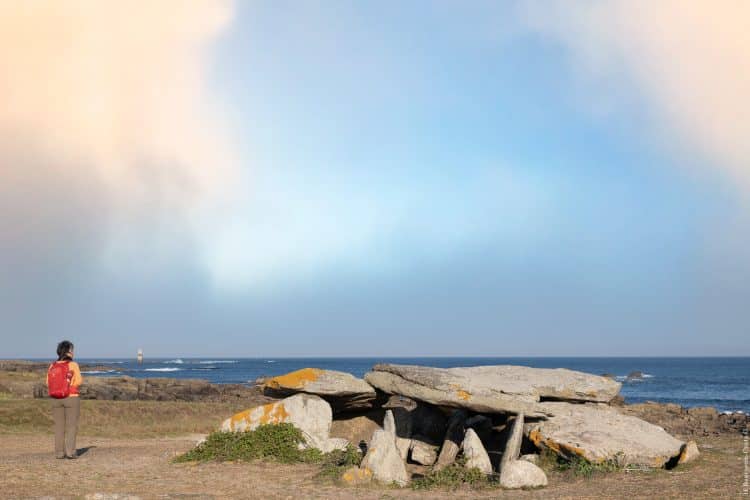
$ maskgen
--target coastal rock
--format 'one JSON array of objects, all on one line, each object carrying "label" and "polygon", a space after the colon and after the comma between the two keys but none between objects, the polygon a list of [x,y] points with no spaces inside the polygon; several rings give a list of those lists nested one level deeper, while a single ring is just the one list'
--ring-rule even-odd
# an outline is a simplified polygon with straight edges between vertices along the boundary
[{"label": "coastal rock", "polygon": [[371,408],[376,397],[375,389],[363,380],[344,372],[314,368],[306,368],[264,380],[263,388],[266,393],[271,396],[280,397],[298,393],[304,393],[318,395],[330,403],[334,412],[356,410]]},{"label": "coastal rock", "polygon": [[488,475],[493,473],[489,457],[481,441],[476,433],[472,428],[468,428],[465,433],[464,439],[462,445],[462,449],[466,462],[465,466],[468,468],[477,468],[483,473]]},{"label": "coastal rock", "polygon": [[546,475],[543,470],[536,465],[530,462],[521,460],[513,460],[507,464],[501,472],[499,482],[501,487],[509,489],[532,488],[537,488],[547,486],[548,482]]},{"label": "coastal rock", "polygon": [[680,454],[678,463],[683,464],[691,462],[699,457],[700,453],[696,442],[691,440],[684,447]]},{"label": "coastal rock", "polygon": [[540,457],[538,454],[524,454],[519,457],[519,460],[525,461],[538,465]]},{"label": "coastal rock", "polygon": [[[258,405],[275,400],[266,396],[256,387],[251,387],[241,384],[212,384],[207,381],[198,379],[153,378],[138,379],[128,376],[115,376],[101,377],[87,376],[84,372],[85,382],[80,388],[80,399],[112,400],[123,401],[145,400],[152,401],[196,401],[227,402],[248,401]],[[34,386],[33,393],[35,398],[48,398],[46,384],[40,383]]]},{"label": "coastal rock", "polygon": [[386,411],[385,415],[383,429],[394,436],[397,447],[402,460],[406,460],[411,445],[412,423],[411,413],[404,408],[394,408]]},{"label": "coastal rock", "polygon": [[628,381],[643,380],[644,376],[643,372],[639,371],[632,371],[627,375],[626,380]]},{"label": "coastal rock", "polygon": [[687,414],[696,419],[710,421],[718,419],[719,415],[718,411],[712,407],[695,407],[687,409]]},{"label": "coastal rock", "polygon": [[438,446],[428,441],[428,438],[420,435],[413,436],[411,443],[411,460],[416,463],[427,466],[431,466],[436,462],[437,458]]},{"label": "coastal rock", "polygon": [[349,442],[344,439],[330,437],[330,432],[332,421],[332,411],[330,405],[318,396],[305,394],[298,394],[279,401],[249,409],[239,413],[225,420],[221,426],[221,430],[238,432],[256,429],[259,425],[268,424],[290,423],[302,431],[308,446],[327,452],[337,449],[344,449]]},{"label": "coastal rock", "polygon": [[653,402],[649,401],[644,403],[625,405],[620,411],[625,414],[632,415],[664,428],[670,434],[686,438],[714,436],[726,433],[739,433],[750,427],[750,415],[739,413],[720,413],[713,407],[699,407],[687,409],[677,404]]},{"label": "coastal rock", "polygon": [[529,438],[538,448],[547,448],[563,456],[570,457],[579,456],[593,463],[600,463],[606,461],[614,461],[621,465],[644,465],[652,467],[662,467],[671,459],[680,453],[683,443],[670,435],[662,428],[635,417],[623,414],[611,407],[604,405],[587,405],[558,402],[542,403],[546,411],[553,415],[549,419],[528,424],[525,428]]},{"label": "coastal rock", "polygon": [[481,413],[524,413],[530,416],[546,416],[545,412],[538,405],[540,400],[546,398],[561,400],[609,402],[619,391],[622,384],[607,378],[564,369],[541,369],[510,365],[486,366],[447,369],[407,365],[378,364],[365,376],[365,380],[374,387],[389,394],[398,394],[438,406],[464,408]]},{"label": "coastal rock", "polygon": [[393,434],[384,430],[376,430],[373,435],[369,444],[367,453],[362,461],[360,469],[369,469],[377,480],[387,484],[394,483],[403,486],[407,484],[409,480],[409,476],[406,469],[405,463],[402,459],[397,448]]}]

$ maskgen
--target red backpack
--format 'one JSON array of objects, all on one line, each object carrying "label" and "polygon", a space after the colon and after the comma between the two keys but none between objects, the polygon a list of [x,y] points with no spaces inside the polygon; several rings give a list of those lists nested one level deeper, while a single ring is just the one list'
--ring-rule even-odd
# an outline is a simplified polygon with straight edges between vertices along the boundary
[{"label": "red backpack", "polygon": [[50,397],[57,399],[62,399],[68,397],[70,394],[70,388],[73,375],[73,372],[69,370],[68,361],[59,361],[53,363],[48,370],[48,392]]}]

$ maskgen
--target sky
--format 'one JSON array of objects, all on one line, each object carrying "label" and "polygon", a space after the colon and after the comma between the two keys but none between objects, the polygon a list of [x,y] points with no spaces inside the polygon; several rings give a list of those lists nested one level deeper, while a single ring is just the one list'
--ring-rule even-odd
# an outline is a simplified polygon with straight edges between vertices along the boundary
[{"label": "sky", "polygon": [[652,2],[644,0],[289,2],[172,1],[36,1],[0,4],[0,357],[50,357],[60,339],[72,339],[79,357],[128,357],[141,347],[148,356],[669,356],[750,355],[750,50],[750,4],[742,0]]}]

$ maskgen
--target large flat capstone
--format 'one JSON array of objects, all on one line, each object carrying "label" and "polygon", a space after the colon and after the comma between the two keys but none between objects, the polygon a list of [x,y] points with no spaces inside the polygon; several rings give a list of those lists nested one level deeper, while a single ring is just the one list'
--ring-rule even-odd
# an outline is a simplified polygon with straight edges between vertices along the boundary
[{"label": "large flat capstone", "polygon": [[553,416],[546,420],[526,424],[524,429],[530,440],[538,447],[545,447],[563,456],[572,457],[577,455],[595,463],[613,461],[621,465],[645,465],[653,467],[662,467],[670,460],[680,454],[684,443],[668,434],[664,429],[636,417],[622,414],[615,408],[600,404],[571,404],[563,402],[541,403],[544,410]]},{"label": "large flat capstone", "polygon": [[276,396],[285,396],[298,393],[304,393],[318,395],[330,403],[334,412],[370,408],[376,397],[375,389],[363,380],[345,372],[315,368],[305,368],[268,379],[264,384],[265,393]]},{"label": "large flat capstone", "polygon": [[523,413],[531,417],[549,415],[549,410],[538,403],[543,399],[601,402],[609,402],[619,391],[622,384],[608,378],[565,369],[545,369],[506,365],[451,368],[447,369],[409,365],[379,364],[364,376],[366,382],[385,393],[398,394],[439,406],[456,407],[487,413]]}]

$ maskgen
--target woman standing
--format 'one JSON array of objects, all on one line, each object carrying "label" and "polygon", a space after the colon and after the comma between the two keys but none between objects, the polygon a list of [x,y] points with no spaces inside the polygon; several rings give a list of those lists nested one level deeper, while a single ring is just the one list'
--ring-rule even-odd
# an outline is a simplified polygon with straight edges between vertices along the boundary
[{"label": "woman standing", "polygon": [[72,459],[77,458],[76,439],[80,410],[79,387],[83,383],[79,365],[73,361],[74,351],[74,346],[72,342],[66,340],[59,343],[57,347],[58,360],[50,365],[47,376],[49,395],[53,398],[52,409],[54,421],[55,441],[55,456],[59,459],[65,458]]}]

